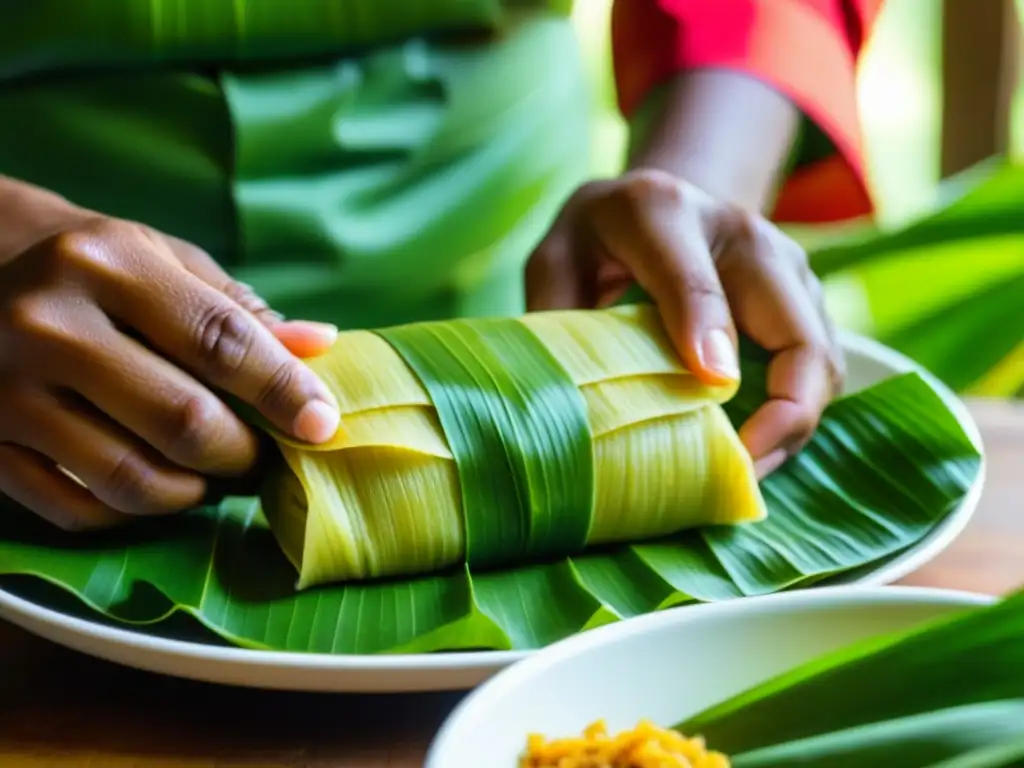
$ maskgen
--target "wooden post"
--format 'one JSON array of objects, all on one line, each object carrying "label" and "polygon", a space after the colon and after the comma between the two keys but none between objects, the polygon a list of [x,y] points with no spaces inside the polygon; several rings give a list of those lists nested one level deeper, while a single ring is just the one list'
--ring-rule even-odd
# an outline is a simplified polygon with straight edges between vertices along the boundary
[{"label": "wooden post", "polygon": [[943,101],[941,175],[946,177],[1008,148],[1012,99],[1019,79],[1022,61],[1020,55],[1022,32],[1016,11],[1016,0],[943,0]]}]

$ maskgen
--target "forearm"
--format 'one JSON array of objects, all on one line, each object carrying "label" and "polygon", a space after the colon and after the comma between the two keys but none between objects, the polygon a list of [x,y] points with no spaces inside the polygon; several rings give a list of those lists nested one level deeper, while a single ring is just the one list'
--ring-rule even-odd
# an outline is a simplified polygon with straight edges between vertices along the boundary
[{"label": "forearm", "polygon": [[[614,0],[612,15],[612,43],[618,104],[625,118],[644,129],[636,131],[632,165],[652,165],[680,175],[717,196],[762,211],[778,222],[826,222],[870,215],[873,207],[865,170],[856,92],[857,62],[883,1],[878,0]],[[797,125],[815,125],[832,149],[814,158],[789,156]],[[652,103],[663,108],[655,120],[648,119]]]},{"label": "forearm", "polygon": [[88,212],[74,205],[61,196],[42,188],[0,175],[0,267],[39,241],[88,216]]},{"label": "forearm", "polygon": [[755,77],[725,70],[702,69],[682,72],[666,83],[660,93],[650,95],[657,100],[646,128],[633,146],[629,163],[630,168],[655,168],[673,173],[716,197],[733,202],[752,210],[763,211],[769,205],[780,173],[785,167],[799,124],[799,111],[782,93]]}]

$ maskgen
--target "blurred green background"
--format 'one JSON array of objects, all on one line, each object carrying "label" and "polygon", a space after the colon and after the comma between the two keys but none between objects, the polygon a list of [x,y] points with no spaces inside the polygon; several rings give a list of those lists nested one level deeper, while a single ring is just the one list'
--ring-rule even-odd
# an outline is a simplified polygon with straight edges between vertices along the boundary
[{"label": "blurred green background", "polygon": [[[1024,220],[1024,169],[1014,161],[1023,140],[1021,98],[1015,99],[1012,152],[940,183],[942,107],[942,4],[936,0],[888,0],[861,63],[859,89],[870,179],[880,209],[876,221],[868,224],[794,232],[805,244],[826,287],[830,309],[841,326],[873,337],[915,358],[962,394],[999,397],[1024,397]],[[575,4],[574,16],[593,86],[593,172],[598,175],[614,174],[622,167],[626,129],[616,110],[609,46],[611,0],[587,0]]]}]

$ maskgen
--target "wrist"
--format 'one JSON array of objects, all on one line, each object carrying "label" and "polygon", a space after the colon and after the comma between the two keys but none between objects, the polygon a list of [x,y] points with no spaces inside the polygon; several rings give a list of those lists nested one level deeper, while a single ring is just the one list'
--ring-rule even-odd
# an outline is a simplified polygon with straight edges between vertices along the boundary
[{"label": "wrist", "polygon": [[768,207],[795,140],[800,113],[786,97],[765,83],[743,73],[709,70],[683,72],[649,94],[631,124],[629,169],[649,168],[668,172],[691,183],[716,198],[736,204],[753,211],[763,211]]}]

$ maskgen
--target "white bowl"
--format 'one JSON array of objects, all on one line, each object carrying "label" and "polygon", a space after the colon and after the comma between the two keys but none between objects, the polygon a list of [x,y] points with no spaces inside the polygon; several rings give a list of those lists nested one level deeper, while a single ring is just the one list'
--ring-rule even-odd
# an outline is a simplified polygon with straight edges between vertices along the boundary
[{"label": "white bowl", "polygon": [[430,748],[425,768],[515,768],[531,731],[554,737],[574,736],[594,720],[604,719],[612,731],[632,728],[643,718],[668,727],[752,686],[830,651],[879,635],[911,629],[927,621],[993,602],[991,597],[956,591],[897,587],[881,588],[833,587],[693,607],[651,615],[599,629],[565,640],[498,674],[463,701],[449,717]]}]

